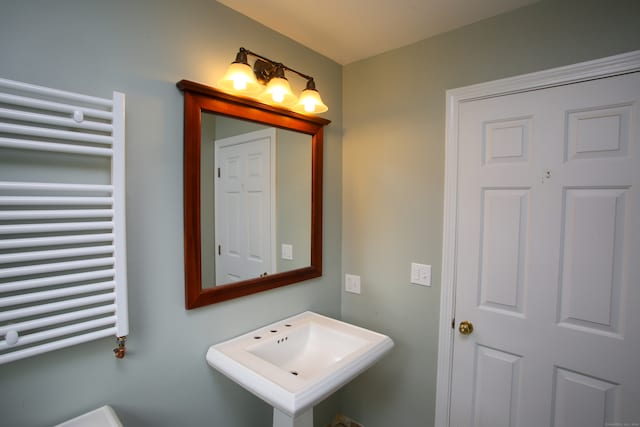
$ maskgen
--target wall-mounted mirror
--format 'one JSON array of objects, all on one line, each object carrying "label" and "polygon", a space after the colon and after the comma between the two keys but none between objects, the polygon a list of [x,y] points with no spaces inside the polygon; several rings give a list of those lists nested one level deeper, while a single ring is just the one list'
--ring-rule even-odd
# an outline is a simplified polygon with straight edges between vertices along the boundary
[{"label": "wall-mounted mirror", "polygon": [[322,118],[302,115],[247,99],[233,96],[208,86],[184,80],[176,84],[184,93],[184,219],[186,308],[190,309],[290,284],[320,276],[322,272],[322,163],[323,129],[330,121]]}]

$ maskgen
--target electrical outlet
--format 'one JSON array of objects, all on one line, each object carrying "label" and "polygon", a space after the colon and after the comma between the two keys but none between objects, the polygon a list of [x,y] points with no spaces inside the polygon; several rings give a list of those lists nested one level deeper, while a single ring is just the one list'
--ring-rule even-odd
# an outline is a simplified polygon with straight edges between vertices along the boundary
[{"label": "electrical outlet", "polygon": [[411,276],[410,283],[414,284],[426,286],[431,286],[431,266],[423,264],[415,263],[411,263]]},{"label": "electrical outlet", "polygon": [[345,291],[351,293],[360,294],[361,287],[360,284],[360,276],[350,274],[346,274],[345,277]]}]

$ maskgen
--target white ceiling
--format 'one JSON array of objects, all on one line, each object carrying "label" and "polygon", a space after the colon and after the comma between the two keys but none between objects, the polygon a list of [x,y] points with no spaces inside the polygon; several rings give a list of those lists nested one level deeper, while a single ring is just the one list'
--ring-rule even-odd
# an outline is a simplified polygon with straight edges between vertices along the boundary
[{"label": "white ceiling", "polygon": [[217,0],[217,1],[343,65],[419,41],[532,3],[540,0],[267,0]]}]

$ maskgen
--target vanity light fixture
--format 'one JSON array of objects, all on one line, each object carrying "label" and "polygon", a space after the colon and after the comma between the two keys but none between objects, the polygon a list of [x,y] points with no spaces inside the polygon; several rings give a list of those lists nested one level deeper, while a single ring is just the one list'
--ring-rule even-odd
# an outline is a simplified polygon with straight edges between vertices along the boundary
[{"label": "vanity light fixture", "polygon": [[[313,77],[306,75],[283,64],[272,60],[241,47],[236,55],[236,59],[229,67],[225,75],[218,83],[219,87],[235,94],[256,97],[262,102],[292,109],[303,114],[317,114],[327,111],[328,107],[324,104],[316,88]],[[294,95],[285,74],[285,70],[294,73],[307,80],[306,87],[299,98]],[[257,58],[252,69],[249,64],[247,58],[248,54]]]}]

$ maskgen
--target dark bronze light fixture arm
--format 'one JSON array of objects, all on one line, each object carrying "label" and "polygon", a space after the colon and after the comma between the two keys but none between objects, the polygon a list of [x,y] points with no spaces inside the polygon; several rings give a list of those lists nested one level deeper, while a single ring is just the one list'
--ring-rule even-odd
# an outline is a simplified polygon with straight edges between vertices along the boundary
[{"label": "dark bronze light fixture arm", "polygon": [[275,77],[279,69],[292,72],[309,81],[313,81],[313,77],[307,75],[289,67],[282,63],[275,61],[256,53],[242,47],[240,47],[237,59],[242,55],[246,64],[246,56],[249,55],[253,56],[259,59],[254,65],[254,71],[258,79],[264,81],[268,81],[270,78]]}]

